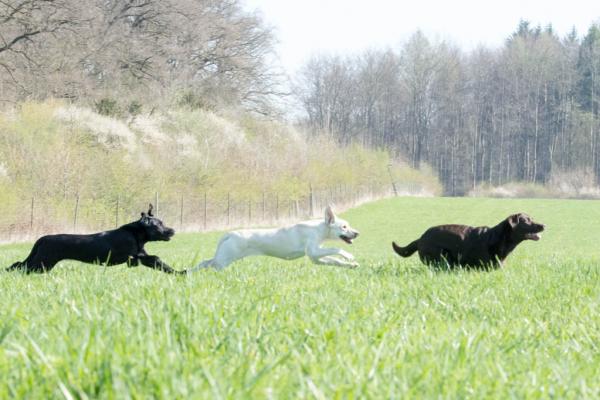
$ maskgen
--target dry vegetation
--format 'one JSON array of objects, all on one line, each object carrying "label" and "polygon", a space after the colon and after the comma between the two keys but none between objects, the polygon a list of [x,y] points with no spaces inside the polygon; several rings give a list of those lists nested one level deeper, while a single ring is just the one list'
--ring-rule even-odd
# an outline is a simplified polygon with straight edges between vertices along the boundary
[{"label": "dry vegetation", "polygon": [[87,199],[81,206],[92,207],[95,215],[114,209],[117,198],[127,210],[153,199],[155,191],[160,191],[162,202],[172,200],[177,204],[181,195],[200,198],[205,192],[214,199],[229,194],[234,198],[257,200],[265,193],[276,194],[281,204],[307,195],[310,185],[316,190],[344,185],[348,189],[365,187],[390,190],[388,164],[394,164],[391,171],[398,184],[411,182],[414,189],[432,194],[441,192],[436,178],[392,161],[387,152],[370,150],[356,146],[340,147],[332,140],[324,136],[309,136],[289,126],[239,113],[219,114],[211,111],[182,109],[118,118],[101,115],[89,109],[54,101],[42,103],[25,103],[0,114],[0,198],[3,208],[0,225],[28,223],[31,198],[35,196],[37,209],[48,214],[48,219],[72,221],[74,198]]}]

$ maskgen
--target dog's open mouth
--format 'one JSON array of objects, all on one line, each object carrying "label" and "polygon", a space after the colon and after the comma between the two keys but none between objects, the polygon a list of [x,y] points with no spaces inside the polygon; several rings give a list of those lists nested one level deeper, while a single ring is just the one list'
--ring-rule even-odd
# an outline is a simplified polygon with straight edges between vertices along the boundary
[{"label": "dog's open mouth", "polygon": [[525,238],[529,240],[537,241],[541,239],[542,235],[540,234],[544,231],[543,230],[542,228],[540,231],[533,233],[529,233],[525,235]]},{"label": "dog's open mouth", "polygon": [[537,241],[541,239],[541,233],[531,233],[526,235],[526,239],[530,240]]},{"label": "dog's open mouth", "polygon": [[341,235],[340,238],[341,239],[347,243],[350,244],[352,244],[353,238],[347,237],[349,236]]},{"label": "dog's open mouth", "polygon": [[174,236],[175,232],[176,231],[172,230],[165,233],[167,234],[164,235],[162,240],[165,241],[170,241],[170,239]]}]

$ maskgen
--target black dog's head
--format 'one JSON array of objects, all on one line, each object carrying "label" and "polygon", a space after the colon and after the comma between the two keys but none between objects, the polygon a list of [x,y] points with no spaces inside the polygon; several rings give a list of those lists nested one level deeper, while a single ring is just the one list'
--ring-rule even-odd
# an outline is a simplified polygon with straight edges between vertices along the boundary
[{"label": "black dog's head", "polygon": [[169,241],[170,239],[175,233],[174,229],[165,226],[161,220],[155,217],[152,212],[153,208],[152,204],[149,204],[149,209],[147,213],[142,212],[140,221],[139,221],[144,229],[148,241]]},{"label": "black dog's head", "polygon": [[513,214],[507,218],[508,223],[511,229],[511,236],[514,241],[532,240],[536,241],[540,239],[541,237],[540,233],[545,230],[545,225],[540,223],[535,222],[525,213]]}]

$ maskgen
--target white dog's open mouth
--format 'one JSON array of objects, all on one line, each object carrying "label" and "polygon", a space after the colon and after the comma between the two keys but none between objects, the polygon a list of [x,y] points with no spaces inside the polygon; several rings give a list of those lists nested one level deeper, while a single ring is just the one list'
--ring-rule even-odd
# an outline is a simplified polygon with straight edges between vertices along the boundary
[{"label": "white dog's open mouth", "polygon": [[347,243],[350,244],[352,244],[353,238],[348,237],[344,235],[341,235],[340,238],[341,239]]}]

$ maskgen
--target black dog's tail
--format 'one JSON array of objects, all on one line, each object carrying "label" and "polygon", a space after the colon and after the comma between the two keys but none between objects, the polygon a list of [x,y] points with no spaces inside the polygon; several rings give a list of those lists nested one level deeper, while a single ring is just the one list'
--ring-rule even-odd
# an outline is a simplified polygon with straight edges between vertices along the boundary
[{"label": "black dog's tail", "polygon": [[19,261],[20,262],[16,262],[9,267],[5,269],[7,270],[5,271],[11,271],[22,268],[23,262]]},{"label": "black dog's tail", "polygon": [[394,242],[392,242],[392,245],[395,252],[399,255],[403,257],[407,257],[411,256],[414,252],[416,252],[418,248],[418,244],[419,240],[415,240],[405,247],[401,247],[399,246]]}]

